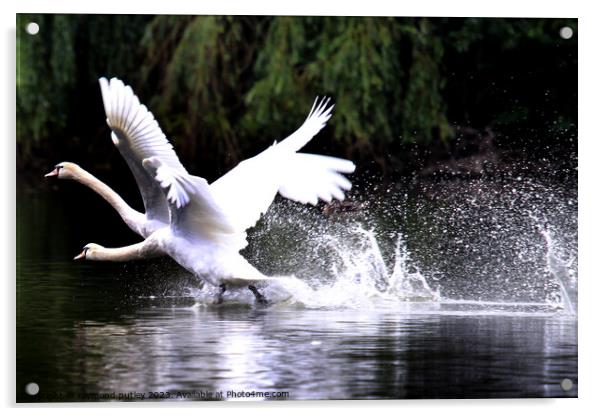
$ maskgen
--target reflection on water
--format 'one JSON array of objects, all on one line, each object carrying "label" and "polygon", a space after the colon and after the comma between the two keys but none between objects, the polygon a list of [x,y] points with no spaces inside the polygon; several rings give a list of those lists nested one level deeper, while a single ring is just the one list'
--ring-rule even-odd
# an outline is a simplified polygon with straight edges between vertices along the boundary
[{"label": "reflection on water", "polygon": [[[406,302],[399,308],[309,308],[294,302],[284,302],[263,309],[237,301],[218,306],[205,305],[189,295],[195,282],[169,259],[127,264],[76,263],[70,260],[84,244],[91,241],[124,244],[134,241],[114,213],[83,193],[76,207],[62,202],[59,195],[20,195],[18,214],[17,301],[17,401],[55,400],[76,401],[86,400],[132,398],[134,393],[170,392],[175,400],[184,398],[201,399],[222,392],[224,400],[230,392],[288,392],[288,399],[506,397],[575,397],[577,393],[577,322],[575,317],[557,312],[553,307],[531,309],[527,306],[464,305],[446,301]],[[25,393],[24,386],[30,382],[39,383],[40,393],[33,398]],[[565,393],[559,383],[567,377],[575,383],[573,389]],[[122,234],[133,240],[117,240]]]}]

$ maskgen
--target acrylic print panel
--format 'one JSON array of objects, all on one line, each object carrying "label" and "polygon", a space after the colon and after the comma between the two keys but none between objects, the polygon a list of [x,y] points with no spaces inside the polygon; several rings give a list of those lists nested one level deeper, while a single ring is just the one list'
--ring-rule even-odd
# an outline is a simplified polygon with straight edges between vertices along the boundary
[{"label": "acrylic print panel", "polygon": [[573,19],[92,15],[17,15],[17,308],[16,389],[18,402],[577,397],[577,20]]}]

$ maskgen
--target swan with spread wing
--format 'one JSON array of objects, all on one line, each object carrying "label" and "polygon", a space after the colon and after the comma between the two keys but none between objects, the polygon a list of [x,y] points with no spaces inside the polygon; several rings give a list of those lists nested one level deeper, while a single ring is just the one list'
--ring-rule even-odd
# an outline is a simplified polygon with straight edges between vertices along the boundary
[{"label": "swan with spread wing", "polygon": [[254,157],[244,161],[221,178],[209,185],[205,179],[189,174],[180,162],[174,150],[151,113],[137,98],[130,87],[119,80],[100,78],[100,84],[104,106],[113,141],[128,164],[135,178],[144,202],[145,214],[134,211],[110,188],[76,165],[65,162],[56,166],[51,176],[78,180],[93,189],[114,206],[128,225],[145,238],[143,242],[120,248],[108,248],[89,243],[78,257],[90,260],[121,261],[145,258],[167,254],[188,270],[203,280],[219,288],[217,303],[221,302],[223,293],[230,287],[248,287],[260,302],[266,302],[255,285],[273,279],[262,274],[238,252],[247,245],[246,230],[254,225],[271,204],[278,192],[284,197],[302,203],[317,204],[320,199],[328,203],[334,199],[343,200],[346,192],[352,185],[343,174],[353,172],[356,166],[350,161],[333,157],[297,152],[320,131],[331,116],[332,106],[328,106],[328,100],[316,100],[307,118],[298,130],[282,141],[273,145]]}]

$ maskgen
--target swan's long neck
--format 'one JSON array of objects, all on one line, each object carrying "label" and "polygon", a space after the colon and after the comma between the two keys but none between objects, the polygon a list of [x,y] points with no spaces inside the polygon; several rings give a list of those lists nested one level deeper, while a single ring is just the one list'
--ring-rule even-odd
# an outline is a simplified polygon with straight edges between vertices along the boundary
[{"label": "swan's long neck", "polygon": [[88,172],[81,168],[79,168],[77,174],[73,176],[73,179],[89,187],[106,200],[118,213],[126,224],[135,232],[142,235],[144,231],[144,223],[146,219],[145,215],[133,209],[114,191],[110,187]]},{"label": "swan's long neck", "polygon": [[143,242],[119,248],[111,248],[99,247],[92,250],[86,255],[86,260],[121,262],[156,257],[163,254],[157,246],[148,244],[147,240]]}]

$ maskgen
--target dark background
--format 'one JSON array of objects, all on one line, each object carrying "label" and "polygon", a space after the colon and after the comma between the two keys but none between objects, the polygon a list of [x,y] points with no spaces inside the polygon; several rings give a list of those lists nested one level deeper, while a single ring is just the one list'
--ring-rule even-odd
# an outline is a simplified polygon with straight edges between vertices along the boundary
[{"label": "dark background", "polygon": [[[185,165],[192,172],[213,180],[238,163],[291,133],[303,122],[316,95],[330,95],[336,103],[334,117],[307,149],[350,158],[358,164],[358,171],[394,180],[404,177],[471,176],[527,171],[535,175],[572,175],[576,166],[577,130],[577,19],[432,18],[410,17],[397,18],[228,16],[62,15],[17,15],[17,179],[36,185],[40,175],[62,160],[74,161],[106,180],[130,174],[109,139],[97,79],[102,76],[123,78],[155,115]],[[38,23],[41,31],[33,37],[23,30],[30,20]],[[558,31],[568,25],[574,32],[572,39],[562,39]]]}]

